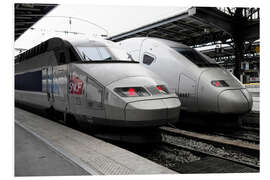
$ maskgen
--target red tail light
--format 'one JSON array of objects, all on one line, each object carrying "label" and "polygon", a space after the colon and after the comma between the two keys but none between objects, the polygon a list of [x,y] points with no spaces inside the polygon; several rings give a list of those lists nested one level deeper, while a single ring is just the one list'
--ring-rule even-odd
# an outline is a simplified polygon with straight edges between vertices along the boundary
[{"label": "red tail light", "polygon": [[142,87],[123,87],[119,88],[115,88],[114,91],[118,94],[123,97],[131,97],[146,96],[150,96],[150,94]]},{"label": "red tail light", "polygon": [[229,87],[229,85],[223,80],[218,80],[216,81],[211,81],[211,84],[216,87]]},{"label": "red tail light", "polygon": [[157,87],[160,93],[164,94],[168,94],[169,92],[167,88],[163,85],[158,85]]},{"label": "red tail light", "polygon": [[129,89],[129,94],[132,96],[136,95],[135,94],[135,90],[132,88]]}]

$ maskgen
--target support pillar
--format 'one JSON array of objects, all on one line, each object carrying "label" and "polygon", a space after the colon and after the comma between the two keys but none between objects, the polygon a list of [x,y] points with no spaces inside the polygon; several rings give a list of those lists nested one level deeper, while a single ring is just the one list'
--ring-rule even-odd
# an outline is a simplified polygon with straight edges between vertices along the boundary
[{"label": "support pillar", "polygon": [[234,45],[235,63],[235,67],[234,74],[239,80],[240,78],[241,73],[242,75],[241,64],[242,60],[243,62],[244,57],[245,43],[243,35],[243,31],[245,31],[243,28],[243,24],[242,22],[244,21],[245,17],[243,17],[243,8],[236,8],[235,15],[235,19],[237,23],[234,26],[234,32],[232,32],[233,37],[234,41]]},{"label": "support pillar", "polygon": [[244,56],[245,43],[243,39],[239,36],[236,37],[234,37],[234,47],[235,61],[235,65],[234,74],[239,80],[240,78],[241,73],[242,75],[241,64],[242,60],[243,62]]}]

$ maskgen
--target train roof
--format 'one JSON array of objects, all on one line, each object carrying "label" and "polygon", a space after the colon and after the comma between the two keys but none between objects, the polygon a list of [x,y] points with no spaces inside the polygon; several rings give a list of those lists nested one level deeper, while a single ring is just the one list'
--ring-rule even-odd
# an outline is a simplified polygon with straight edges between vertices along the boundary
[{"label": "train roof", "polygon": [[23,61],[32,57],[36,56],[36,55],[44,53],[44,52],[52,50],[60,46],[70,46],[70,44],[62,39],[57,37],[55,37],[47,40],[39,44],[24,52],[16,56],[15,57],[15,63],[19,61]]},{"label": "train roof", "polygon": [[[184,44],[177,42],[169,40],[159,38],[153,37],[133,37],[135,38],[130,38],[130,40],[140,40],[140,42],[146,39],[148,39],[152,40],[157,41],[170,47],[174,47],[185,48],[190,48],[190,47]],[[124,39],[123,42],[125,41]],[[128,40],[127,38],[126,40]],[[121,45],[121,42],[120,43]]]},{"label": "train roof", "polygon": [[170,47],[174,47],[185,48],[190,48],[190,47],[184,44],[177,42],[169,40],[158,38],[151,37],[149,38],[159,42],[163,43]]},{"label": "train roof", "polygon": [[60,47],[66,47],[70,48],[72,46],[92,46],[90,47],[97,46],[114,46],[115,44],[116,43],[107,40],[101,39],[90,39],[86,37],[75,36],[77,37],[71,37],[63,38],[57,37],[51,38],[45,41],[26,51],[20,54],[15,57],[15,63],[18,62],[20,62],[35,56],[54,49]]},{"label": "train roof", "polygon": [[115,45],[115,43],[111,41],[102,39],[100,38],[94,38],[90,39],[84,36],[77,36],[75,37],[70,37],[63,39],[65,40],[72,44],[74,46],[104,46]]}]

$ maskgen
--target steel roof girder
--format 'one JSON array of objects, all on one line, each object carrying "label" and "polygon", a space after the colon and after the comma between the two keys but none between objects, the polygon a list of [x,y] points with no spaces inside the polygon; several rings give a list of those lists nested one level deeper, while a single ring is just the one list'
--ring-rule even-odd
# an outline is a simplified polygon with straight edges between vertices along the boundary
[{"label": "steel roof girder", "polygon": [[189,16],[198,21],[200,21],[215,27],[230,34],[234,31],[234,22],[231,16],[228,15],[224,13],[218,12],[220,11],[215,8],[203,7],[192,7],[190,11],[194,12]]},{"label": "steel roof girder", "polygon": [[244,26],[242,33],[242,36],[243,34],[245,40],[255,40],[260,38],[260,32],[259,34],[260,30],[259,23],[257,20],[257,22],[251,23],[245,23]]},{"label": "steel roof girder", "polygon": [[194,7],[192,8],[191,8],[193,13],[191,14],[193,18],[199,21],[200,21],[211,24],[213,26],[215,26],[231,35],[232,37],[235,36],[242,36],[243,39],[247,40],[251,40],[259,39],[259,21],[252,22],[242,17],[243,18],[238,18],[234,16],[230,16],[224,13],[220,12],[215,8],[206,8]]},{"label": "steel roof girder", "polygon": [[[26,3],[16,3],[14,4],[15,14],[15,32],[17,33],[14,33],[15,37],[15,40],[29,28],[34,24],[46,14],[54,8],[58,4],[50,4]],[[21,33],[18,32],[19,30]]]},{"label": "steel roof girder", "polygon": [[182,14],[171,17],[163,21],[156,22],[148,25],[137,28],[137,29],[125,32],[118,35],[113,36],[108,38],[108,39],[113,41],[121,38],[124,37],[131,35],[133,35],[140,32],[152,29],[156,27],[163,26],[161,25],[167,24],[171,22],[177,21],[177,20],[188,17],[188,13],[187,12],[183,12]]}]

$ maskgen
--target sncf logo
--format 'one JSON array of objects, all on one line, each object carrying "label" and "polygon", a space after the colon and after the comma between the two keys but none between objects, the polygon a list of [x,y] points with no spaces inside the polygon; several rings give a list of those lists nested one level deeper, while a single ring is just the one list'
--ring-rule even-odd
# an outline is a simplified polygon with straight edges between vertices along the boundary
[{"label": "sncf logo", "polygon": [[77,77],[72,75],[70,78],[69,83],[69,91],[71,94],[75,94],[80,95],[82,94],[83,85],[83,81]]}]

